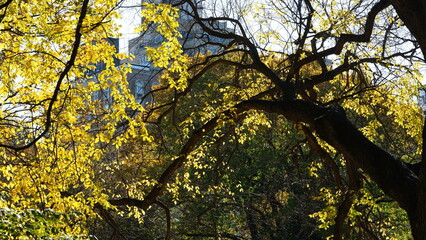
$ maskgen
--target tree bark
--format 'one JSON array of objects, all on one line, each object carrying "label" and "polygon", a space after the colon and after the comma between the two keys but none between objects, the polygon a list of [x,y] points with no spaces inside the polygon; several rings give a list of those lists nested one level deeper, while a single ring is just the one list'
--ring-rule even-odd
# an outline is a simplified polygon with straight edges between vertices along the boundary
[{"label": "tree bark", "polygon": [[390,0],[391,5],[393,6],[396,11],[398,15],[405,24],[417,41],[425,57],[426,49],[426,1],[422,0]]},{"label": "tree bark", "polygon": [[426,169],[425,165],[426,153],[426,121],[423,126],[423,131],[422,136],[423,140],[422,153],[422,160],[420,164],[420,169],[418,175],[417,196],[416,209],[413,213],[409,214],[410,222],[412,230],[413,237],[416,239],[426,240],[426,187],[425,189],[426,183]]},{"label": "tree bark", "polygon": [[[422,51],[424,58],[426,55],[426,1],[422,0],[390,0],[398,15],[416,39]],[[423,146],[422,161],[420,164],[420,168],[418,176],[418,181],[416,186],[413,210],[411,211],[407,211],[409,217],[414,239],[419,240],[426,240],[426,165],[425,161],[426,157],[425,145],[426,141],[426,128],[424,125],[423,132]]]}]

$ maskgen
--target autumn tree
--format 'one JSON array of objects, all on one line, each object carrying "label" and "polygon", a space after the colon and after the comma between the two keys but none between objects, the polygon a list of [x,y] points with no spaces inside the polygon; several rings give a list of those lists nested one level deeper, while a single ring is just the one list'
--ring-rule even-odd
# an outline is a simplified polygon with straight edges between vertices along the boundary
[{"label": "autumn tree", "polygon": [[[208,137],[213,130],[218,138],[226,134],[220,130],[224,120],[237,123],[259,111],[280,115],[291,121],[302,125],[302,129],[313,148],[332,166],[336,164],[324,149],[329,147],[343,156],[348,180],[341,183],[337,170],[333,173],[345,196],[335,215],[334,239],[343,238],[342,225],[352,208],[354,194],[358,194],[366,177],[375,182],[382,191],[393,199],[408,213],[414,239],[423,239],[424,233],[422,181],[421,138],[422,113],[414,101],[419,85],[417,71],[423,60],[420,54],[424,50],[422,20],[424,6],[420,3],[383,1],[369,2],[283,1],[239,6],[223,3],[224,11],[217,11],[220,2],[214,2],[212,11],[198,9],[193,1],[181,1],[191,7],[182,9],[193,18],[194,24],[204,31],[199,37],[203,44],[214,44],[223,46],[222,50],[189,67],[190,76],[187,86],[181,90],[177,89],[170,103],[159,106],[165,114],[173,112],[179,100],[197,93],[195,87],[200,78],[217,65],[234,66],[233,75],[229,77],[229,86],[224,95],[219,95],[212,109],[207,102],[205,114],[199,117],[204,123],[191,128],[177,157],[158,179],[159,183],[142,199],[122,199],[109,201],[114,205],[130,205],[147,209],[165,189],[165,185],[187,161],[189,165],[194,159],[193,154],[202,148],[202,137]],[[261,74],[266,79],[255,90],[245,91],[245,84],[256,84],[258,79],[248,73],[252,71]],[[226,44],[215,42],[204,34],[227,40]],[[320,71],[311,71],[308,76],[301,73],[318,64]],[[241,58],[235,59],[223,57],[238,52]],[[350,116],[351,111],[365,118],[359,120]],[[337,91],[330,91],[330,83],[338,84]],[[389,128],[389,121],[394,121],[397,128]],[[365,120],[372,120],[368,125],[362,126]],[[260,28],[250,32],[257,23]],[[401,136],[408,136],[409,141],[403,140]],[[270,58],[282,59],[278,63]],[[389,116],[383,119],[378,113]],[[227,22],[226,28],[219,23]],[[400,133],[396,136],[392,131]],[[274,23],[268,27],[268,22]]]},{"label": "autumn tree", "polygon": [[[17,238],[56,237],[87,236],[87,230],[83,225],[87,218],[94,215],[93,206],[107,200],[94,181],[95,167],[104,156],[104,144],[114,138],[118,147],[124,138],[114,136],[120,124],[126,121],[131,129],[134,125],[127,111],[131,109],[141,109],[129,92],[125,79],[128,70],[124,67],[117,67],[113,60],[123,58],[105,38],[115,36],[117,28],[113,21],[117,16],[116,9],[120,2],[112,1],[40,1],[34,2],[8,0],[0,4],[1,53],[0,114],[1,153],[1,192],[9,197],[1,200],[2,213],[2,235]],[[116,101],[108,106],[92,98],[94,92],[107,89]],[[91,74],[99,62],[103,62],[105,70],[97,73],[96,78]],[[16,214],[29,219],[15,220]]]},{"label": "autumn tree", "polygon": [[[246,26],[250,26],[246,16],[252,16],[247,8],[233,13],[230,6],[226,6],[230,15],[206,17],[197,11],[196,5],[188,1],[192,8],[191,14],[196,22],[208,34],[230,40],[220,55],[225,55],[231,52],[241,52],[242,58],[236,61],[222,60],[213,56],[201,64],[195,65],[193,69],[199,69],[199,74],[190,80],[187,92],[191,90],[191,83],[211,67],[218,64],[229,64],[235,66],[236,72],[248,69],[262,73],[271,83],[269,88],[262,91],[247,94],[246,98],[234,99],[234,104],[223,103],[224,109],[194,132],[193,138],[197,139],[202,132],[207,132],[217,124],[221,116],[245,113],[250,110],[259,110],[281,115],[292,121],[305,124],[307,137],[311,134],[326,142],[343,155],[348,169],[349,180],[346,190],[350,192],[358,188],[361,183],[361,174],[368,176],[388,195],[396,201],[408,213],[414,238],[421,240],[424,236],[424,204],[422,163],[419,170],[411,170],[405,162],[389,153],[390,149],[385,149],[377,143],[373,143],[369,133],[361,131],[345,114],[351,106],[347,104],[355,99],[364,100],[367,90],[378,91],[379,86],[394,86],[385,98],[397,95],[404,96],[399,91],[408,91],[408,99],[416,94],[406,85],[414,82],[415,77],[409,73],[417,71],[415,61],[424,62],[417,48],[424,52],[422,20],[424,5],[419,2],[384,1],[372,2],[332,2],[312,1],[276,2],[257,6],[264,11],[258,15],[262,27],[257,33],[250,32]],[[344,90],[339,96],[322,98],[318,95],[326,95],[320,88],[346,72],[359,74],[355,88]],[[410,120],[400,123],[400,127],[412,135],[419,145],[413,147],[411,155],[420,149],[420,128],[422,115],[418,112],[411,115]],[[272,49],[276,43],[278,51],[273,50],[274,55],[283,59],[282,64],[273,67],[265,58],[269,45]],[[321,65],[320,73],[312,72],[311,76],[303,76],[300,71],[314,63]],[[269,29],[263,29],[270,16],[275,16],[269,20],[278,22]],[[350,209],[342,205],[336,219]],[[218,28],[218,21],[228,22],[228,28]],[[386,108],[389,115],[398,114],[396,109]],[[341,233],[336,229],[334,238],[341,238]],[[368,100],[373,103],[381,98],[374,97]],[[326,63],[326,59],[334,61],[331,65]],[[185,159],[176,159],[176,164],[181,161]],[[363,111],[361,107],[353,111]],[[411,32],[414,38],[408,33],[407,29]],[[401,101],[397,97],[394,102]]]},{"label": "autumn tree", "polygon": [[[128,68],[114,65],[114,58],[124,58],[104,39],[115,35],[114,20],[120,1],[39,1],[35,4],[17,0],[8,0],[0,5],[1,80],[0,101],[1,162],[1,190],[11,197],[1,205],[20,213],[32,208],[47,211],[54,208],[54,214],[37,216],[45,220],[59,212],[58,231],[52,231],[52,236],[88,235],[84,222],[99,215],[112,226],[114,237],[124,237],[110,213],[119,210],[138,220],[154,205],[163,210],[166,217],[166,238],[170,239],[170,209],[161,200],[162,194],[170,194],[176,202],[182,187],[192,194],[199,194],[189,178],[209,170],[224,154],[211,155],[256,134],[257,127],[268,123],[268,118],[280,118],[281,129],[295,126],[299,135],[303,133],[308,146],[320,156],[329,169],[336,191],[324,190],[323,199],[338,195],[340,200],[332,206],[334,213],[326,216],[334,221],[333,237],[340,240],[348,234],[344,224],[357,216],[352,214],[365,198],[364,184],[372,181],[408,214],[414,239],[425,239],[426,220],[424,148],[421,144],[422,113],[415,100],[419,84],[418,68],[424,61],[421,53],[426,53],[425,7],[422,1],[310,1],[212,2],[201,8],[199,2],[186,0],[165,4],[142,4],[142,32],[154,28],[165,40],[158,47],[146,49],[154,67],[167,69],[161,77],[164,84],[149,94],[162,99],[144,110],[130,94],[125,79]],[[204,85],[220,91],[212,98],[206,97],[184,109],[187,114],[177,115],[180,104],[193,96],[206,95]],[[155,133],[162,121],[169,121],[177,131],[173,143],[161,142],[162,130]],[[178,9],[192,20],[191,35],[179,34]],[[220,86],[215,86],[214,78],[204,78],[210,71],[224,70]],[[93,92],[104,90],[108,93],[108,104],[93,98]],[[190,36],[199,39],[197,46],[183,45],[177,40]],[[114,187],[110,183],[117,175],[133,180]],[[101,60],[107,68],[95,76],[90,73]],[[186,49],[201,53],[190,60],[182,52]],[[156,144],[171,150],[161,156],[156,153]],[[146,163],[146,152],[153,152],[156,161]],[[205,46],[216,46],[214,53],[205,51]],[[319,220],[330,221],[324,215],[318,214]],[[144,169],[140,172],[133,172],[136,165]],[[138,147],[129,147],[134,143],[139,143]]]}]

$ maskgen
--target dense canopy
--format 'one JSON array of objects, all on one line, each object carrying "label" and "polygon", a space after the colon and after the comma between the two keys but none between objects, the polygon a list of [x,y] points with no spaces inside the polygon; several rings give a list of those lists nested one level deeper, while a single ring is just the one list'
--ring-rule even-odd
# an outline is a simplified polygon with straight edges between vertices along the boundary
[{"label": "dense canopy", "polygon": [[[340,1],[314,0],[244,1],[194,0],[145,2],[136,6],[126,1],[100,0],[40,0],[35,2],[8,0],[0,3],[0,228],[0,234],[10,239],[74,238],[129,239],[426,239],[426,175],[423,121],[421,72],[426,51],[426,3],[420,0]],[[140,57],[118,52],[109,39],[118,37],[119,11],[130,7],[139,10],[142,24],[137,30],[141,37],[161,36],[155,46],[141,41],[152,78],[143,80],[150,87],[143,98],[134,98],[128,76],[138,70],[133,63]]]}]

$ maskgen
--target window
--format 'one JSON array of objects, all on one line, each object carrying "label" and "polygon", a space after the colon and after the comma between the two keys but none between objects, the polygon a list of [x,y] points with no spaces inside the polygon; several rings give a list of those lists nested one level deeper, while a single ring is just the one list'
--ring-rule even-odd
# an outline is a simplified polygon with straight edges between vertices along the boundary
[{"label": "window", "polygon": [[149,67],[150,65],[150,61],[149,63],[148,56],[146,55],[142,55],[139,59],[139,64],[143,66]]},{"label": "window", "polygon": [[92,97],[93,100],[100,100],[100,90],[96,90],[98,91],[94,91]]},{"label": "window", "polygon": [[141,82],[136,82],[135,91],[135,95],[136,99],[140,99],[142,98],[144,94],[144,90],[143,85]]}]

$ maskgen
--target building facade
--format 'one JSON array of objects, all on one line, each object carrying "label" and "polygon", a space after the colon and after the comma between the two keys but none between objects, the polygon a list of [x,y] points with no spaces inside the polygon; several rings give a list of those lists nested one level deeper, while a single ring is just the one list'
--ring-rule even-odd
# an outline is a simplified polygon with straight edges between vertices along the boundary
[{"label": "building facade", "polygon": [[[161,72],[161,69],[155,68],[149,60],[146,54],[146,47],[158,47],[165,39],[158,33],[153,30],[149,30],[142,33],[137,37],[129,41],[129,53],[133,55],[134,59],[128,62],[132,68],[132,73],[128,75],[129,86],[132,92],[138,101],[148,102],[153,99],[149,96],[144,95],[149,92],[152,86],[158,84],[158,76]],[[179,30],[182,36],[179,40],[183,48],[184,53],[191,57],[200,54],[215,53],[220,50],[220,46],[216,44],[210,44],[214,42],[222,44],[226,43],[227,40],[222,39],[208,35],[202,31],[201,27],[196,23],[190,15],[192,10],[186,2],[180,7],[178,23],[179,21]],[[225,22],[218,22],[218,28],[234,32],[233,30],[227,28]],[[170,3],[173,1],[167,0],[152,0],[148,2],[161,3]],[[197,9],[203,9],[200,4]],[[144,100],[141,96],[145,96]]]},{"label": "building facade", "polygon": [[[117,65],[124,64],[129,64],[132,71],[127,76],[128,85],[131,93],[134,95],[136,100],[142,104],[146,105],[153,101],[152,97],[149,93],[152,87],[158,84],[158,78],[163,69],[155,68],[146,54],[146,47],[157,47],[165,40],[159,33],[152,29],[148,29],[135,38],[129,40],[129,53],[135,57],[131,60],[127,60],[120,62],[116,62]],[[179,30],[182,36],[179,40],[183,48],[185,54],[189,56],[194,56],[198,54],[216,53],[220,50],[220,46],[211,42],[225,44],[227,40],[222,39],[205,34],[197,23],[187,13],[192,14],[188,4],[183,4],[179,13]],[[94,94],[94,98],[100,100],[107,101],[111,100],[107,89]],[[107,40],[115,46],[118,52],[119,46],[119,39],[111,38]],[[226,22],[218,22],[218,28],[234,32],[230,29],[226,29]],[[170,4],[170,0],[151,0],[149,2]],[[96,65],[96,71],[99,72],[105,69],[101,62]],[[197,7],[202,10],[202,5]],[[148,0],[141,0],[143,2]]]}]

